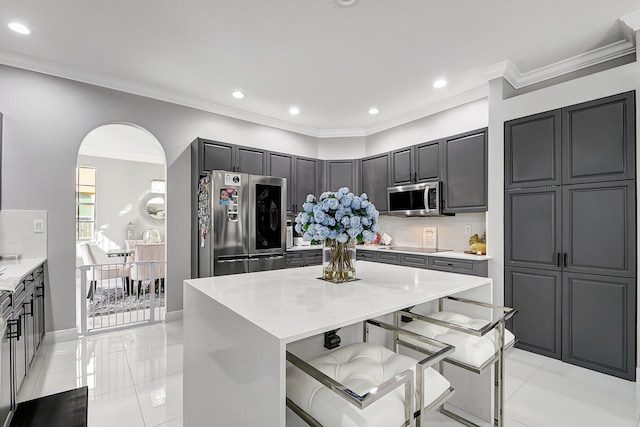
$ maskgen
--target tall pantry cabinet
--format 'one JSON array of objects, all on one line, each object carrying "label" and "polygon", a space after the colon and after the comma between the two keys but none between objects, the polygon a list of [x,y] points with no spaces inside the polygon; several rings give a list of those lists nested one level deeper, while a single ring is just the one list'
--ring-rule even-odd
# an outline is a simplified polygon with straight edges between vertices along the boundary
[{"label": "tall pantry cabinet", "polygon": [[618,377],[635,380],[636,350],[636,208],[635,155],[635,92],[629,92],[505,122],[505,302],[519,311],[512,324],[521,348]]}]

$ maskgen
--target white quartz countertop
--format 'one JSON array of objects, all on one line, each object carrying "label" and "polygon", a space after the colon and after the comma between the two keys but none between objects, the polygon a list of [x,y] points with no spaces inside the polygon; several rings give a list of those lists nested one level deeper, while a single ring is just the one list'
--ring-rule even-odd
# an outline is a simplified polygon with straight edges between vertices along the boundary
[{"label": "white quartz countertop", "polygon": [[[479,261],[492,259],[492,256],[469,254],[459,251],[450,251],[431,253],[426,253],[421,251],[419,247],[414,250],[407,248],[398,249],[392,246],[376,245],[358,245],[356,251],[365,250],[387,252],[407,253],[435,257],[449,258],[471,260],[475,260]],[[287,252],[293,252],[303,250],[321,249],[322,245],[309,245],[305,246],[293,246],[287,249]]]},{"label": "white quartz countertop", "polygon": [[321,266],[316,266],[186,280],[184,285],[191,286],[286,343],[296,341],[324,331],[335,329],[384,314],[491,283],[491,279],[473,276],[362,261],[357,261],[356,266],[358,280],[344,284],[335,284],[318,279],[321,273]]},{"label": "white quartz countertop", "polygon": [[0,271],[3,271],[0,275],[0,291],[9,291],[14,292],[17,286],[26,275],[34,269],[46,261],[46,258],[25,258],[20,260],[0,260]]}]

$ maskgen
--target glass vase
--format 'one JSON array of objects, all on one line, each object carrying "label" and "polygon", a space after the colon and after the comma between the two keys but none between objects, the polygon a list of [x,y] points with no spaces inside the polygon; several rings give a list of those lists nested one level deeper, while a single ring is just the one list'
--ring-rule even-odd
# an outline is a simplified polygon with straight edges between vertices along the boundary
[{"label": "glass vase", "polygon": [[356,280],[356,271],[355,267],[356,257],[356,239],[351,239],[344,243],[340,243],[336,240],[326,240],[323,245],[322,279],[335,283],[342,283]]}]

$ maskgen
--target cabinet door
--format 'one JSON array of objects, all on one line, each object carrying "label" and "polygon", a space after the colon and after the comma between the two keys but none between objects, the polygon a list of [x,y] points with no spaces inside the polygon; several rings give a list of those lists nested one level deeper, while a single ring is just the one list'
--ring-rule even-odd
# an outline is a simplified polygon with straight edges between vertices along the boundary
[{"label": "cabinet door", "polygon": [[289,155],[277,153],[267,153],[267,173],[271,176],[285,178],[287,181],[287,202],[286,204],[288,213],[291,213],[295,211],[294,206],[295,202],[293,197],[295,184],[292,178],[293,164],[293,157]]},{"label": "cabinet door", "polygon": [[404,266],[420,268],[427,269],[428,267],[427,257],[424,255],[406,254],[402,253],[400,260],[400,264]]},{"label": "cabinet door", "polygon": [[33,293],[30,293],[23,304],[24,308],[24,315],[23,320],[25,324],[24,327],[24,337],[26,352],[26,358],[25,356],[27,370],[30,367],[35,355],[35,325],[33,312],[35,303]]},{"label": "cabinet door", "polygon": [[20,318],[20,337],[16,340],[12,341],[15,343],[15,360],[14,383],[15,389],[14,389],[16,396],[17,396],[26,377],[26,369],[27,363],[26,358],[27,356],[25,312],[22,303],[17,312],[14,312],[14,318]]},{"label": "cabinet door", "polygon": [[[15,341],[9,338],[9,330],[15,331],[15,326],[10,326],[8,325],[3,335],[0,336],[0,424],[4,426],[7,419],[10,415],[13,408],[12,391],[12,363],[11,359],[12,355],[11,348],[11,342]],[[2,312],[2,305],[0,305],[0,315],[6,316],[7,321],[10,315],[10,312]]]},{"label": "cabinet door", "polygon": [[561,115],[559,109],[506,122],[504,131],[505,145],[505,189],[539,186],[561,185]]},{"label": "cabinet door", "polygon": [[257,175],[266,175],[266,156],[264,151],[257,149],[253,149],[245,147],[238,147],[237,150],[236,170],[239,172]]},{"label": "cabinet door", "polygon": [[473,132],[446,139],[443,145],[443,189],[444,213],[482,212],[487,210],[487,138],[486,129],[479,131]]},{"label": "cabinet door", "polygon": [[355,174],[355,161],[351,160],[330,160],[326,162],[326,178],[327,180],[326,191],[336,191],[340,188],[344,187],[348,187],[352,192],[357,193]]},{"label": "cabinet door", "polygon": [[389,171],[390,167],[389,162],[389,153],[370,157],[362,159],[361,164],[361,179],[360,185],[362,193],[366,193],[370,201],[375,205],[377,210],[383,213],[388,212],[387,197],[387,188],[389,185]]},{"label": "cabinet door", "polygon": [[562,109],[563,121],[563,183],[567,184],[631,179],[635,178],[635,118],[634,93],[630,92],[576,105]]},{"label": "cabinet door", "polygon": [[402,149],[393,151],[391,153],[391,165],[392,185],[396,185],[409,184],[414,182],[413,157],[413,147],[407,147]]},{"label": "cabinet door", "polygon": [[232,171],[233,167],[233,158],[232,154],[233,150],[233,146],[229,144],[224,144],[211,141],[202,142],[202,152],[203,172],[208,172],[214,170],[219,170]]},{"label": "cabinet door", "polygon": [[415,173],[416,181],[419,182],[437,180],[440,178],[440,142],[438,141],[417,145],[415,148]]},{"label": "cabinet door", "polygon": [[294,198],[293,202],[297,211],[302,210],[302,205],[305,201],[308,194],[312,194],[318,197],[318,190],[319,170],[318,161],[314,159],[296,157],[294,160],[294,177],[295,181]]},{"label": "cabinet door", "polygon": [[636,277],[636,246],[635,181],[618,181],[605,183],[568,185],[563,187],[563,246],[566,257],[565,271],[581,273],[612,275],[626,277]]},{"label": "cabinet door", "polygon": [[510,307],[516,308],[518,312],[507,326],[515,335],[519,342],[517,347],[543,355],[559,359],[561,355],[561,327],[562,293],[561,272],[533,269],[505,268],[505,304]]},{"label": "cabinet door", "polygon": [[634,279],[571,273],[563,273],[563,328],[562,361],[630,380],[635,381],[636,323],[636,288]]},{"label": "cabinet door", "polygon": [[558,271],[562,270],[561,261],[562,252],[561,187],[552,188],[548,188],[505,191],[505,266],[513,266],[549,269]]}]

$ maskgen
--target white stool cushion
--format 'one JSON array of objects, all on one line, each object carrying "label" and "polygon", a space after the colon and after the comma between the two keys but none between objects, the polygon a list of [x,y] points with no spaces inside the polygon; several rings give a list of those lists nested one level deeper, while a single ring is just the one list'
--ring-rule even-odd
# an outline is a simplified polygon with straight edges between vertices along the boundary
[{"label": "white stool cushion", "polygon": [[[402,328],[419,334],[451,345],[455,347],[455,351],[449,357],[460,362],[479,368],[495,354],[495,332],[490,332],[482,337],[475,336],[423,321],[415,320],[414,321],[404,324]],[[487,324],[487,320],[476,319],[457,313],[443,311],[430,314],[427,316],[432,318],[475,329],[479,329]],[[505,329],[505,346],[510,345],[515,340],[515,336],[509,331]],[[406,341],[418,344],[420,343],[415,340],[406,337],[402,337]]]},{"label": "white stool cushion", "polygon": [[[404,421],[404,389],[403,385],[363,410],[358,409],[308,375],[291,365],[287,372],[287,396],[302,409],[310,414],[324,426],[358,427],[365,426],[370,427],[377,426],[384,427],[401,425]],[[369,343],[356,343],[335,350],[306,362],[325,374],[361,395],[408,368],[415,372],[416,360],[406,356],[397,354],[387,348]],[[450,383],[435,370],[428,367],[425,371],[425,406],[433,401],[450,387]]]}]

